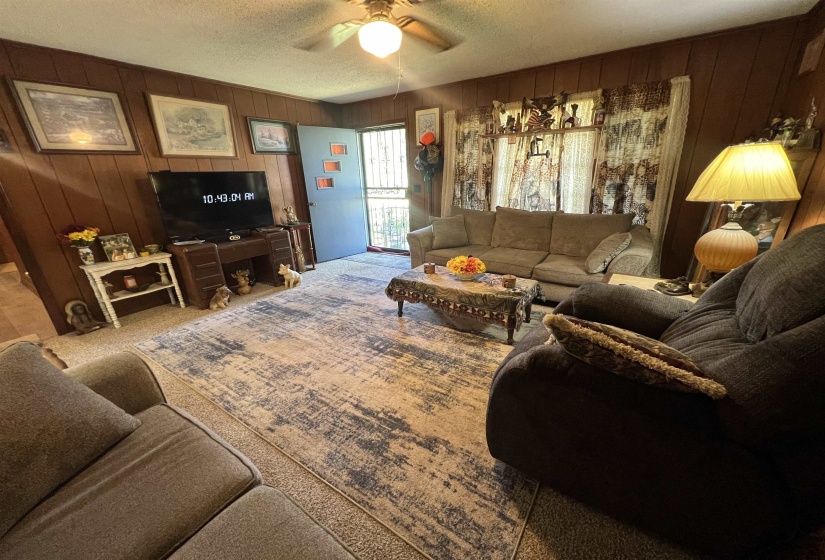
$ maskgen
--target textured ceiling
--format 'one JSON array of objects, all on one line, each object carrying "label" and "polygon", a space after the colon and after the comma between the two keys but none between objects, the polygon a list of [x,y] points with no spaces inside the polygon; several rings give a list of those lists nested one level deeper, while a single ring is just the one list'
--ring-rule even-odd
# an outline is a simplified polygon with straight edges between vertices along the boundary
[{"label": "textured ceiling", "polygon": [[[347,102],[395,93],[398,58],[395,54],[382,61],[360,50],[356,36],[333,51],[317,54],[296,49],[293,45],[339,22],[364,17],[364,9],[341,0],[0,0],[0,38],[53,47],[300,96],[337,102]],[[395,7],[395,16],[410,15],[436,28],[459,45],[438,54],[406,37],[400,50],[403,73],[402,91],[494,74],[805,13],[817,2],[813,0],[428,0],[412,8]]]}]

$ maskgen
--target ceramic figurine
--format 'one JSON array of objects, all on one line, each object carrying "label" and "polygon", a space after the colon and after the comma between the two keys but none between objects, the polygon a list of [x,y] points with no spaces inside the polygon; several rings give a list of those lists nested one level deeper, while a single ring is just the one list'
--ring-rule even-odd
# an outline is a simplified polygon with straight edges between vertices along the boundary
[{"label": "ceramic figurine", "polygon": [[216,291],[215,295],[211,298],[209,306],[210,310],[225,309],[228,305],[232,293],[227,286],[220,286]]},{"label": "ceramic figurine", "polygon": [[291,225],[292,224],[298,224],[299,221],[292,206],[287,206],[283,208],[285,215],[286,213],[287,224]]},{"label": "ceramic figurine", "polygon": [[300,284],[302,279],[301,275],[297,272],[290,269],[289,265],[280,264],[278,274],[284,276],[285,284],[287,288],[291,288],[296,287]]},{"label": "ceramic figurine", "polygon": [[239,270],[232,274],[231,273],[232,278],[236,279],[238,283],[237,290],[238,295],[246,295],[250,293],[252,288],[251,288],[249,279],[250,271],[246,269],[242,270]]}]

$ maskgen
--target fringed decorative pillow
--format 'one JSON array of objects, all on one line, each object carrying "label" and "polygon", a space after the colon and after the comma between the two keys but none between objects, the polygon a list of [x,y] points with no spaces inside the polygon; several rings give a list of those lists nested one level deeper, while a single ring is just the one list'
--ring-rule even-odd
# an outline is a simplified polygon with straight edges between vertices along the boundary
[{"label": "fringed decorative pillow", "polygon": [[556,341],[571,355],[598,368],[644,383],[667,389],[685,392],[702,393],[719,400],[727,394],[724,386],[708,378],[696,364],[682,353],[660,342],[630,331],[607,325],[557,314],[547,314],[543,321],[552,334],[548,344]]}]

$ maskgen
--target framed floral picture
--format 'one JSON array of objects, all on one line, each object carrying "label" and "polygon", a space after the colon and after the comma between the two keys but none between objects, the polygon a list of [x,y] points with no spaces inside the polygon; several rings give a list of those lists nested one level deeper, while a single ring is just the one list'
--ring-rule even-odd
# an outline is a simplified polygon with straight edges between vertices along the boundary
[{"label": "framed floral picture", "polygon": [[48,82],[39,82],[10,79],[9,83],[14,97],[33,142],[35,150],[42,153],[100,153],[137,154],[139,150],[127,116],[123,109],[120,95],[116,92]]},{"label": "framed floral picture", "polygon": [[254,153],[291,154],[297,153],[292,126],[289,122],[264,119],[253,117],[247,117],[248,124]]},{"label": "framed floral picture", "polygon": [[201,157],[218,158],[222,157],[235,158],[237,154],[231,107],[224,103],[191,99],[175,96],[147,93],[147,99],[156,133],[161,155],[165,157]]},{"label": "framed floral picture", "polygon": [[437,106],[436,108],[417,110],[415,114],[416,136],[417,142],[420,142],[422,137],[428,132],[433,133],[437,143],[440,139],[440,110]]}]

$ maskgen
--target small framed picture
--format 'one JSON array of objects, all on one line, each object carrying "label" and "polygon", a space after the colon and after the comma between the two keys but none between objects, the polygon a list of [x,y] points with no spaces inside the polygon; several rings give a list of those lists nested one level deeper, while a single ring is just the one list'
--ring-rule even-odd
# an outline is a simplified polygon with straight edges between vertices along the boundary
[{"label": "small framed picture", "polygon": [[440,141],[440,109],[436,106],[435,108],[419,110],[415,112],[416,140],[420,143],[423,136],[429,132],[433,133],[436,142]]},{"label": "small framed picture", "polygon": [[248,124],[254,153],[289,154],[293,154],[297,153],[292,126],[290,122],[272,120],[253,117],[247,117]]},{"label": "small framed picture", "polygon": [[216,158],[220,157],[237,158],[231,106],[225,103],[192,99],[176,96],[147,93],[147,99],[162,157],[201,157]]},{"label": "small framed picture", "polygon": [[338,160],[323,160],[323,166],[324,172],[328,173],[333,172],[341,172],[341,162]]},{"label": "small framed picture", "polygon": [[807,44],[803,56],[798,73],[799,76],[801,76],[815,71],[818,66],[825,43],[825,28],[818,35]]},{"label": "small framed picture", "polygon": [[55,83],[9,79],[12,92],[33,141],[35,150],[42,153],[85,153],[140,154],[126,114],[123,109],[120,96],[117,92],[92,89]]},{"label": "small framed picture", "polygon": [[347,155],[348,151],[347,149],[347,145],[342,143],[330,143],[330,151],[331,155],[336,156],[343,155]]},{"label": "small framed picture", "polygon": [[334,188],[334,182],[333,178],[321,177],[316,177],[316,185],[318,190],[325,189],[329,189]]},{"label": "small framed picture", "polygon": [[109,261],[114,262],[137,258],[138,255],[128,233],[123,233],[114,235],[100,236],[98,238]]}]

